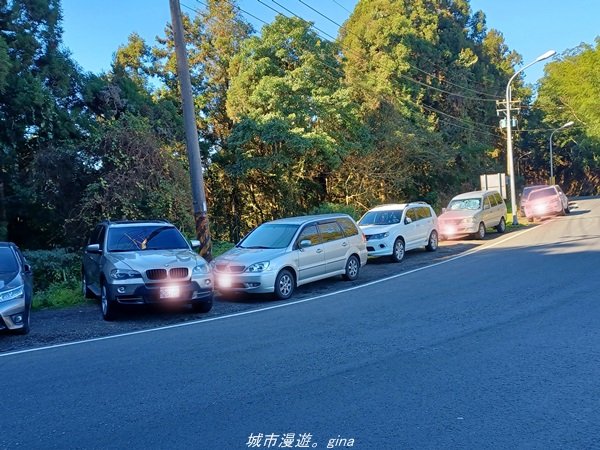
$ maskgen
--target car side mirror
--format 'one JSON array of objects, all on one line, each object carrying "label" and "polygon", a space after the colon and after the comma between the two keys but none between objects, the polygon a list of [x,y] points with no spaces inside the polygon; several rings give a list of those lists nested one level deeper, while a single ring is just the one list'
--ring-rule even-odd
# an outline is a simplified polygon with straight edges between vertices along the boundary
[{"label": "car side mirror", "polygon": [[32,273],[32,269],[31,265],[26,263],[23,267],[25,273],[28,274]]},{"label": "car side mirror", "polygon": [[442,208],[442,214],[446,212],[447,210],[447,208]]},{"label": "car side mirror", "polygon": [[299,246],[300,249],[306,248],[311,246],[312,244],[311,240],[305,239],[307,240],[304,240],[300,241]]},{"label": "car side mirror", "polygon": [[99,244],[91,244],[86,247],[86,253],[95,254],[101,254],[102,252],[102,251]]},{"label": "car side mirror", "polygon": [[411,224],[413,222],[411,218],[407,217],[406,219],[405,217],[405,224]]},{"label": "car side mirror", "polygon": [[193,249],[195,249],[200,248],[201,244],[199,240],[190,240],[190,243]]}]

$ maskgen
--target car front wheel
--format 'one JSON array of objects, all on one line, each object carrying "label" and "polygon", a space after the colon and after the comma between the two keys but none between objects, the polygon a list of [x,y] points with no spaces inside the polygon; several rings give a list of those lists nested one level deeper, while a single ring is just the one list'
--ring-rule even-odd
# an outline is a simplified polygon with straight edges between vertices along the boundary
[{"label": "car front wheel", "polygon": [[402,238],[397,238],[394,243],[393,247],[393,251],[391,257],[392,261],[396,262],[400,262],[403,260],[405,253],[405,244]]},{"label": "car front wheel", "polygon": [[360,268],[360,261],[355,255],[351,255],[346,262],[345,271],[343,278],[348,281],[352,281],[357,279],[359,274]]},{"label": "car front wheel", "polygon": [[292,274],[288,269],[283,269],[285,270],[280,271],[276,278],[275,283],[274,292],[277,298],[284,300],[289,299],[292,295],[294,291],[295,283],[294,278]]},{"label": "car front wheel", "polygon": [[430,235],[429,238],[428,243],[426,247],[426,250],[431,252],[436,251],[438,247],[439,239],[437,231],[433,230]]},{"label": "car front wheel", "polygon": [[476,238],[481,240],[485,238],[486,234],[486,230],[485,226],[483,222],[482,221],[479,225],[478,230],[475,234],[475,236]]},{"label": "car front wheel", "polygon": [[23,314],[23,325],[21,328],[14,330],[14,333],[20,335],[25,335],[29,333],[30,331],[30,314],[31,316],[30,308],[26,308],[26,309]]},{"label": "car front wheel", "polygon": [[115,300],[111,298],[107,291],[105,284],[103,283],[101,287],[101,310],[103,319],[107,321],[112,321],[116,319],[117,315],[117,310],[118,308]]},{"label": "car front wheel", "polygon": [[193,312],[198,313],[207,313],[211,310],[213,305],[213,301],[211,300],[212,301],[196,302],[192,303],[192,308]]}]

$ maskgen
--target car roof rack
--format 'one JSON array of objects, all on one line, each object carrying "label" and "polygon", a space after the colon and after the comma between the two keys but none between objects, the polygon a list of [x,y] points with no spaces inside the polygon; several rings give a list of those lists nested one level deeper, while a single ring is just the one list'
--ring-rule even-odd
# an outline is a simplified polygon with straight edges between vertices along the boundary
[{"label": "car roof rack", "polygon": [[139,219],[133,220],[125,220],[127,219],[116,220],[106,219],[101,222],[109,225],[112,224],[125,224],[132,223],[130,224],[143,223],[150,223],[167,224],[171,225],[172,224],[168,221],[164,219],[151,219],[143,220]]}]

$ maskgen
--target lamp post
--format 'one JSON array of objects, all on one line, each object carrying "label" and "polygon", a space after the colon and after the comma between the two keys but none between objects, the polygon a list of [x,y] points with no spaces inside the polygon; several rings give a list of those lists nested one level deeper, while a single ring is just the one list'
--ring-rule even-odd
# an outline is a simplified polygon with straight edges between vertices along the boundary
[{"label": "lamp post", "polygon": [[513,225],[518,225],[515,187],[514,164],[513,159],[512,134],[511,111],[511,83],[519,74],[529,67],[536,63],[546,59],[552,56],[556,53],[554,50],[550,50],[535,59],[534,61],[526,65],[513,74],[507,83],[505,96],[506,106],[507,138],[507,162],[510,181],[511,201],[511,206],[513,217]]},{"label": "lamp post", "polygon": [[560,127],[556,129],[551,132],[549,140],[550,158],[550,185],[554,185],[553,159],[553,135],[558,131],[560,131],[570,127],[574,125],[574,121],[569,121]]}]

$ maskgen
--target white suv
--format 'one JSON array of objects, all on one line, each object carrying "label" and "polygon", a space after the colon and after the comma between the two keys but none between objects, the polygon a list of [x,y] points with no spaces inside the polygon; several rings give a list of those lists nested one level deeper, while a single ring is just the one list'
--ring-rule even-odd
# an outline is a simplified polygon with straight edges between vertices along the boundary
[{"label": "white suv", "polygon": [[429,251],[436,251],[438,244],[437,217],[431,206],[424,202],[381,205],[370,210],[359,220],[359,225],[367,239],[367,250],[369,256],[390,256],[394,262],[400,262],[404,257],[406,251],[421,247],[425,247]]}]

